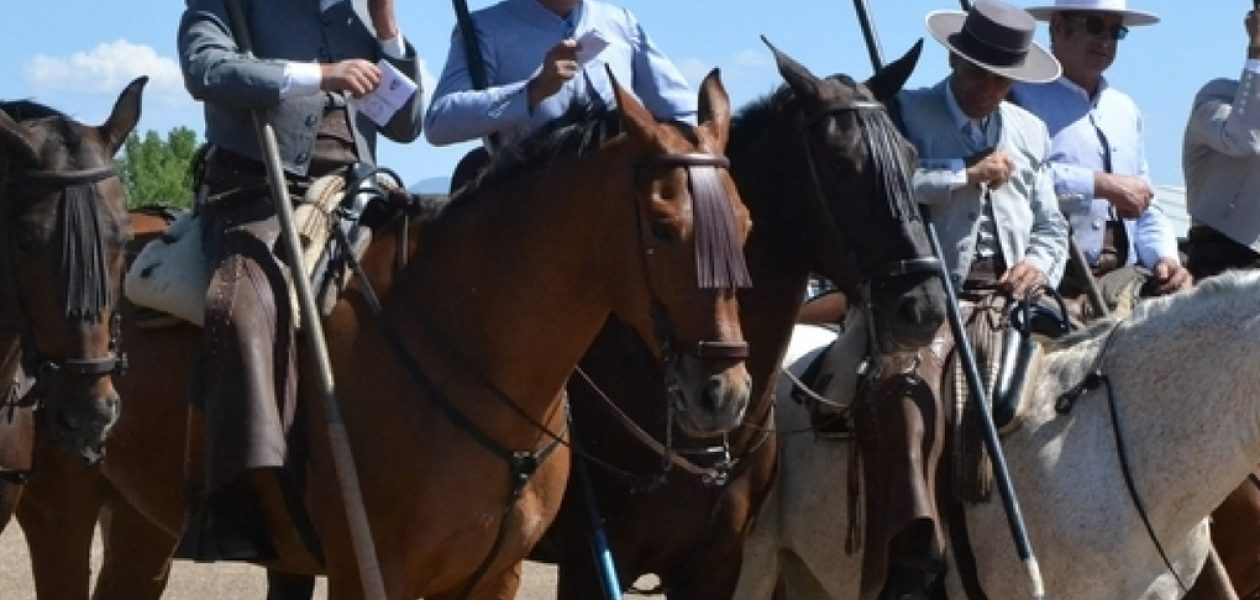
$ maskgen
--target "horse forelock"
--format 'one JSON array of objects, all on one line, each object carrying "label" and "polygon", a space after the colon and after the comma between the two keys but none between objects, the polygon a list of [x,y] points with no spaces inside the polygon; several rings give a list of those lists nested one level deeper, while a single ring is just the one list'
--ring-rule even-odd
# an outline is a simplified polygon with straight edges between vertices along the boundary
[{"label": "horse forelock", "polygon": [[[102,217],[102,211],[110,215],[114,208],[101,194],[96,182],[70,184],[54,192],[59,200],[58,213],[65,316],[72,321],[96,321],[113,300],[110,274],[108,270],[108,242],[116,237]],[[93,168],[112,164],[112,157],[104,154],[104,147],[83,138],[90,129],[79,124],[60,111],[30,100],[0,102],[0,110],[39,133],[41,139],[41,169],[49,172]]]}]

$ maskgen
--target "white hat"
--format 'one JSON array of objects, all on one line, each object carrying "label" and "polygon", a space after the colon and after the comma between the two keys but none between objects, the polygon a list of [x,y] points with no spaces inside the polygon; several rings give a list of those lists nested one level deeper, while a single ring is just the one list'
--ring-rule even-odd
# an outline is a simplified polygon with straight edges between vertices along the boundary
[{"label": "white hat", "polygon": [[1159,17],[1146,12],[1127,10],[1126,5],[1126,0],[1055,0],[1055,5],[1035,7],[1025,9],[1038,20],[1049,21],[1054,12],[1071,11],[1093,11],[1115,13],[1123,16],[1122,24],[1126,26],[1135,26],[1150,25],[1159,22]]}]

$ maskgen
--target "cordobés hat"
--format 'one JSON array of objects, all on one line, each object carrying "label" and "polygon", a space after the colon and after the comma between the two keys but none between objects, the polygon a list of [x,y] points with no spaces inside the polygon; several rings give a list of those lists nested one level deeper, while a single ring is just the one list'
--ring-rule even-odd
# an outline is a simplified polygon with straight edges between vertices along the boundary
[{"label": "cordob\u00e9s hat", "polygon": [[1036,22],[1030,14],[1019,8],[998,0],[980,0],[974,4],[969,12],[951,11],[934,11],[926,16],[926,25],[934,38],[956,55],[989,71],[1014,80],[1030,83],[1042,83],[1056,80],[1061,74],[1061,65],[1050,53],[1032,40]]},{"label": "cordob\u00e9s hat", "polygon": [[1158,23],[1160,18],[1150,13],[1128,10],[1126,6],[1126,0],[1055,0],[1054,6],[1031,7],[1025,10],[1038,20],[1048,21],[1055,12],[1072,11],[1092,11],[1114,13],[1123,16],[1122,24],[1126,26],[1140,26]]}]

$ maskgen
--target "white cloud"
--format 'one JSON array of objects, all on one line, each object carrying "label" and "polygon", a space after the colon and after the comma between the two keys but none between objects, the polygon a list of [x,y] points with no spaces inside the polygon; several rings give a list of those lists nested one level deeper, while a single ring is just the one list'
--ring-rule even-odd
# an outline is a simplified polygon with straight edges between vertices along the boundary
[{"label": "white cloud", "polygon": [[25,75],[30,86],[37,94],[62,93],[116,95],[132,80],[142,75],[148,75],[150,80],[146,88],[146,97],[158,96],[170,100],[187,95],[183,88],[179,66],[175,60],[160,56],[152,47],[131,43],[123,38],[112,42],[101,43],[94,48],[62,58],[36,54],[25,66]]}]

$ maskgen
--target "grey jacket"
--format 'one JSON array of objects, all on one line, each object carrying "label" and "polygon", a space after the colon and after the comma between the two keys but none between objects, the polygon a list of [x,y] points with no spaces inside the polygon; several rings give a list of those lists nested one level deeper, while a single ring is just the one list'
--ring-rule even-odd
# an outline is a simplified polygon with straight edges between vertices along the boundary
[{"label": "grey jacket", "polygon": [[1196,224],[1206,225],[1256,252],[1260,252],[1260,75],[1244,69],[1240,81],[1217,79],[1206,84],[1196,96],[1184,136],[1183,147],[1183,166],[1187,189],[1187,209]]},{"label": "grey jacket", "polygon": [[[339,2],[321,14],[318,0],[291,0],[284,2],[241,0],[256,58],[246,58],[240,51],[231,30],[225,0],[189,0],[178,29],[178,49],[186,87],[193,97],[204,102],[206,137],[210,143],[256,159],[260,157],[249,111],[265,110],[277,136],[282,162],[287,172],[303,176],[308,170],[317,127],[325,106],[334,99],[327,93],[280,99],[285,61],[316,61],[328,64],[353,57],[375,62],[385,57],[372,31],[358,18],[349,0]],[[387,138],[403,143],[415,140],[421,132],[423,109],[419,88],[405,107],[401,108],[381,131]],[[377,125],[350,106],[349,114],[361,160],[374,161]],[[420,85],[420,69],[414,48],[408,44],[405,59],[389,61]]]},{"label": "grey jacket", "polygon": [[[995,115],[999,129],[997,147],[1008,155],[1015,164],[1015,170],[1007,184],[990,192],[999,245],[1008,266],[1025,259],[1041,269],[1052,286],[1057,286],[1063,274],[1068,252],[1068,224],[1060,212],[1048,163],[1051,143],[1045,123],[1021,108],[1004,100]],[[903,92],[899,97],[901,115],[907,135],[920,154],[920,166],[914,177],[917,200],[929,206],[951,274],[956,283],[963,281],[973,260],[982,201],[980,188],[956,184],[958,174],[950,163],[972,153],[954,122],[946,101],[948,78],[934,87]]]}]

